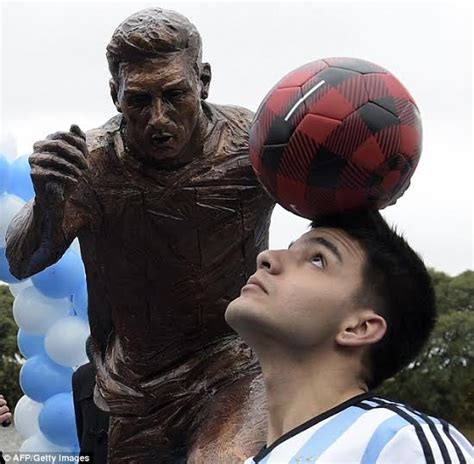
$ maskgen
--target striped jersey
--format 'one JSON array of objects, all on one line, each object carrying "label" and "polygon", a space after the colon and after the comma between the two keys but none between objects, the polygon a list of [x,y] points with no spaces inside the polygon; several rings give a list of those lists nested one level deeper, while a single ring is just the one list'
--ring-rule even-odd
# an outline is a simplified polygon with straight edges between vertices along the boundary
[{"label": "striped jersey", "polygon": [[395,464],[474,464],[473,448],[466,438],[450,424],[443,420],[428,416],[413,409],[408,406],[375,396],[369,392],[357,396],[309,420],[283,435],[270,446],[264,446],[257,455],[246,460],[245,464]]}]

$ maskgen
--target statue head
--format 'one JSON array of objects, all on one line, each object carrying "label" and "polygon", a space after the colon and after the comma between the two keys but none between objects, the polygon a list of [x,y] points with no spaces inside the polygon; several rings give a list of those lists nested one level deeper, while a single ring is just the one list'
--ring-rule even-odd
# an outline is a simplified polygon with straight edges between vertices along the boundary
[{"label": "statue head", "polygon": [[111,95],[117,109],[123,116],[125,141],[132,154],[143,161],[153,164],[173,165],[174,161],[181,159],[198,146],[202,137],[200,130],[204,116],[201,101],[207,98],[211,76],[210,64],[202,62],[202,48],[201,37],[195,26],[183,16],[175,12],[156,8],[149,8],[138,12],[126,19],[115,31],[107,48],[107,57],[112,78],[110,82]]}]

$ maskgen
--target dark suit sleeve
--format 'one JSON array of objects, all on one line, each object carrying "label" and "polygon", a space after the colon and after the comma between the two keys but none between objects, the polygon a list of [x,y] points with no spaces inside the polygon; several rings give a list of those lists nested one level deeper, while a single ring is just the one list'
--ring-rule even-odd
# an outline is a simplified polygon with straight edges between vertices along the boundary
[{"label": "dark suit sleeve", "polygon": [[79,444],[81,443],[83,434],[83,420],[82,413],[78,397],[78,392],[80,391],[79,380],[79,372],[77,371],[73,374],[72,381],[72,386],[74,406],[76,424],[76,428],[78,439]]}]

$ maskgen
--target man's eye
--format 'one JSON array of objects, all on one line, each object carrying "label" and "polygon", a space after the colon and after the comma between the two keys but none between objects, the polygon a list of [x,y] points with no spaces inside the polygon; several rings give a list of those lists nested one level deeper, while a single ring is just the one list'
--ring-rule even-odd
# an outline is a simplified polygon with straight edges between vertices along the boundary
[{"label": "man's eye", "polygon": [[168,90],[163,93],[164,98],[168,100],[178,99],[182,97],[185,93],[185,91],[178,89],[171,89],[173,90]]},{"label": "man's eye", "polygon": [[316,266],[322,269],[323,268],[325,267],[325,263],[323,258],[322,255],[317,255],[312,258],[311,257],[311,262]]},{"label": "man's eye", "polygon": [[132,107],[139,107],[144,106],[149,103],[149,97],[146,95],[135,95],[137,96],[130,97],[128,100],[128,105]]}]

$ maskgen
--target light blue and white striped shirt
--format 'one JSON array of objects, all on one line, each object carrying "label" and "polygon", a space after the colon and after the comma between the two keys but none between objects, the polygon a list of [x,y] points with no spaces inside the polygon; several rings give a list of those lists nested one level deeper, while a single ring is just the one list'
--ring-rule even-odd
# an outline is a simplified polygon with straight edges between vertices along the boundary
[{"label": "light blue and white striped shirt", "polygon": [[271,446],[263,448],[257,455],[246,460],[244,464],[423,464],[474,464],[473,448],[466,438],[451,425],[444,421],[421,413],[405,405],[374,396],[366,393],[358,396],[304,423],[280,437]]}]

